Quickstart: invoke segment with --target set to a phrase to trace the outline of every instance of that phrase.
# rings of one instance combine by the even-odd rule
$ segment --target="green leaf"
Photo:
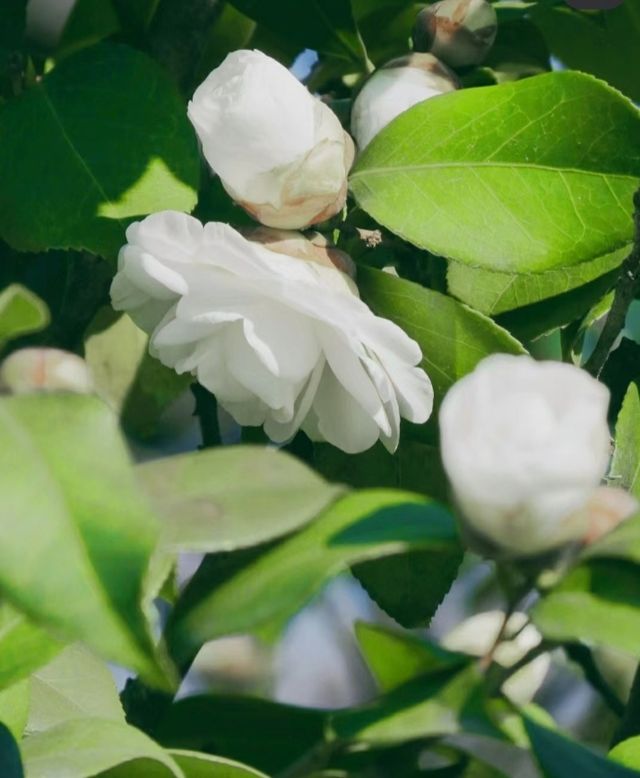
[[[47,632],[29,620],[21,613],[15,610],[6,604],[1,604],[0,609],[0,689],[3,689],[29,676],[34,670],[50,661],[64,646]]]
[[[166,676],[158,662],[141,605],[146,572],[160,529],[139,492],[115,418],[102,403],[93,397],[65,394],[16,396],[0,398],[0,487],[5,502],[0,521],[3,542],[0,546],[0,587],[13,603],[37,620],[70,640],[83,640],[103,656],[141,672],[151,684],[166,684]]]
[[[640,773],[622,766],[547,728],[540,726],[529,719],[525,719],[525,725],[536,757],[546,778],[610,778],[638,778]]]
[[[9,729],[13,736],[18,740],[22,737],[27,721],[30,704],[30,694],[29,683],[26,679],[0,692],[0,722]],[[1,771],[0,775],[5,775]]]
[[[26,773],[29,778],[88,778],[118,765],[142,758],[153,760],[164,768],[157,778],[183,777],[177,765],[165,751],[146,735],[133,727],[106,719],[85,718],[71,720],[43,732],[29,736],[22,742],[22,752]]]
[[[8,728],[0,722],[0,774],[5,778],[24,778],[24,775],[21,758],[18,746]]]
[[[346,496],[299,533],[261,556],[212,590],[199,591],[196,597],[191,596],[188,588],[176,607],[173,620],[168,627],[170,645],[179,657],[188,656],[205,641],[222,635],[249,632],[263,626],[282,625],[315,595],[327,581],[358,562],[394,555],[412,550],[440,550],[446,554],[458,548],[455,525],[452,516],[436,503],[409,493],[379,490],[372,490]]]
[[[27,0],[4,0],[0,5],[0,71],[5,69],[11,54],[22,47],[26,20],[26,12]]]
[[[625,740],[617,744],[609,753],[609,757],[614,761],[631,768],[640,768],[640,737],[636,736]]]
[[[458,262],[449,263],[447,274],[448,289],[451,294],[477,310],[491,316],[527,306],[567,293],[608,274],[618,268],[629,252],[631,246],[626,246],[621,249],[576,266],[539,273],[527,274],[493,272],[479,268],[470,267]]]
[[[208,552],[227,551],[261,544],[300,529],[338,498],[343,491],[341,487],[330,485],[295,458],[276,449],[253,446],[234,446],[221,448],[156,460],[138,467],[137,473],[157,511],[165,520],[163,546],[175,551]]]
[[[362,65],[366,57],[363,45],[354,20],[349,0],[310,0],[302,4],[297,0],[272,0],[267,3],[262,0],[232,0],[232,5],[273,33],[299,45],[300,49],[308,48],[354,64]]]
[[[448,651],[435,644],[412,635],[394,630],[380,625],[360,622],[356,624],[355,630],[359,647],[368,666],[382,691],[390,691],[415,678],[468,664],[468,657]]]
[[[533,621],[546,638],[556,641],[584,641],[598,645],[606,645],[640,658],[640,577],[637,565],[623,560],[593,559],[581,565],[566,576],[559,585],[537,603],[532,612]]]
[[[145,55],[123,46],[103,44],[86,49],[64,61],[20,97],[5,104],[0,111],[0,232],[3,238],[17,249],[32,251],[56,247],[84,249],[112,258],[124,240],[124,227],[132,218],[164,209],[191,210],[195,204],[199,175],[199,161],[195,135],[187,119],[183,103],[163,70]]]
[[[19,284],[12,284],[0,293],[0,348],[8,340],[23,335],[38,331],[46,327],[49,321],[49,314],[46,305],[34,294],[28,289]]]
[[[441,550],[406,553],[377,560],[371,560],[355,565],[352,571],[369,595],[384,611],[405,628],[423,627],[427,626],[456,578],[463,555],[462,549],[453,548],[448,551]]]
[[[542,75],[498,86],[455,91],[423,102],[398,117],[365,149],[351,176],[351,188],[360,206],[381,224],[415,245],[460,262],[500,272],[538,272],[588,261],[624,247],[633,238],[631,199],[640,178],[640,114],[630,102],[603,83],[581,73],[562,72]]]
[[[116,33],[120,30],[120,22],[111,0],[76,0],[62,32],[57,51],[57,58],[65,57],[82,48],[93,45]]]
[[[391,319],[421,346],[423,353],[422,365],[432,381],[436,398],[436,408],[446,392],[456,381],[474,369],[478,362],[491,353],[502,352],[517,354],[525,353],[522,345],[488,318],[445,295],[384,272],[364,267],[358,267],[358,284],[363,299],[376,314]]]
[[[640,395],[638,383],[631,383],[628,389],[616,423],[614,456],[611,466],[610,477],[612,485],[619,486],[628,490],[638,498],[640,498]]]
[[[124,723],[124,714],[113,677],[108,667],[80,644],[75,644],[67,647],[50,663],[33,674],[29,680],[31,701],[27,729],[30,734],[48,729],[69,720],[88,717],[108,719]]]
[[[396,56],[407,48],[416,16],[423,6],[413,0],[352,0],[353,12],[359,29],[366,46],[369,57],[375,64],[381,64]]]
[[[247,763],[270,774],[279,773],[323,740],[327,715],[321,711],[295,707],[264,700],[233,696],[198,695],[175,702],[159,725],[157,736],[159,741],[168,747],[196,749]]]
[[[553,7],[549,4],[538,3],[533,6],[531,16],[542,32],[553,54],[567,67],[591,73],[606,81],[626,94],[636,102],[640,100],[640,54],[637,43],[640,33],[640,2],[636,0],[626,0],[620,6],[598,13],[587,13],[567,8],[562,2]]]
[[[220,757],[189,751],[174,750],[168,752],[182,771],[184,778],[269,778],[265,774],[243,764]],[[156,762],[145,760],[137,760],[112,769],[101,774],[101,778],[163,778],[166,774],[165,768]]]

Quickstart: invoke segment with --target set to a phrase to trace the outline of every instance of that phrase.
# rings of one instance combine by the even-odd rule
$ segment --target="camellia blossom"
[[[311,94],[284,66],[259,51],[240,50],[229,54],[220,66],[213,71],[197,89],[188,107],[188,115],[198,134],[206,160],[232,198],[259,221],[269,226],[288,229],[299,229],[328,219],[343,208],[347,193],[347,176],[354,158],[353,142],[329,107]]]
[[[419,103],[457,88],[457,80],[454,74],[442,63],[432,55],[427,53],[412,53],[414,54],[392,60],[376,71],[367,81],[354,101],[351,118],[351,129],[359,147],[362,151],[382,129],[400,114]]]
[[[463,516],[471,529],[507,552],[516,555],[535,554],[586,537],[590,522],[588,504],[606,472],[610,453],[610,439],[607,417],[609,393],[607,388],[578,367],[556,362],[537,362],[527,356],[492,355],[481,362],[474,371],[455,384],[445,397],[440,410],[441,443],[444,466]]]
[[[363,452],[380,439],[391,452],[398,446],[400,417],[423,424],[431,414],[433,395],[430,381],[420,366],[421,348],[396,325],[375,315],[359,298],[357,288],[347,271],[353,266],[349,257],[319,241],[310,242],[297,233],[276,232],[262,227],[246,238],[225,223],[202,224],[188,215],[164,211],[129,227],[112,288],[113,307],[127,311],[151,333],[150,352],[179,373],[193,373],[240,425],[261,426],[274,442],[286,442],[301,428],[315,441],[327,441],[349,453]]]

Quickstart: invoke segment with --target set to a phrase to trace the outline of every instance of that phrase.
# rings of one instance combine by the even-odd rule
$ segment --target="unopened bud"
[[[403,57],[392,60],[373,73],[357,96],[352,109],[351,129],[360,149],[363,150],[382,129],[400,114],[417,104],[436,96],[456,89],[458,85],[455,75],[432,54],[414,53]]]
[[[413,36],[414,50],[422,52],[429,51],[452,67],[458,67],[478,64],[484,60],[495,39],[497,31],[497,17],[494,7],[485,0],[441,0],[423,9],[419,14],[414,27]]]
[[[13,353],[0,365],[0,386],[15,394],[23,394],[37,392],[69,391],[84,394],[90,394],[94,388],[93,380],[86,362],[75,354],[52,348],[26,348]]]

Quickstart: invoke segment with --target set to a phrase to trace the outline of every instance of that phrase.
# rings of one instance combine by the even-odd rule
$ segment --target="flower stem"
[[[640,281],[640,188],[633,197],[635,233],[633,249],[623,263],[616,283],[613,302],[600,337],[592,354],[583,367],[597,378],[600,374],[608,359],[611,350],[617,338],[624,327],[627,313],[632,302],[637,292]]]
[[[218,446],[221,442],[219,429],[217,409],[217,402],[214,396],[199,383],[195,383],[190,386],[195,399],[195,408],[194,415],[198,417],[202,436],[202,449]]]

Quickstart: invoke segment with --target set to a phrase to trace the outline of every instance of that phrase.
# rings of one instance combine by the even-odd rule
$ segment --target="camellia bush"
[[[335,778],[620,778],[640,776],[640,479],[640,111],[640,0],[626,0],[607,10],[580,10],[553,0],[441,0],[432,4],[390,0],[1,0],[0,22],[0,778],[238,778],[253,776]],[[270,669],[241,688],[193,680],[192,665],[221,638],[241,637],[267,658],[293,620],[337,576],[368,596],[374,621],[356,623],[354,635],[370,689],[356,706],[329,709],[283,704],[269,682]],[[451,587],[469,603],[466,616],[451,606]],[[429,626],[436,612],[449,614],[450,630]],[[298,650],[287,668],[305,667],[310,657]]]

